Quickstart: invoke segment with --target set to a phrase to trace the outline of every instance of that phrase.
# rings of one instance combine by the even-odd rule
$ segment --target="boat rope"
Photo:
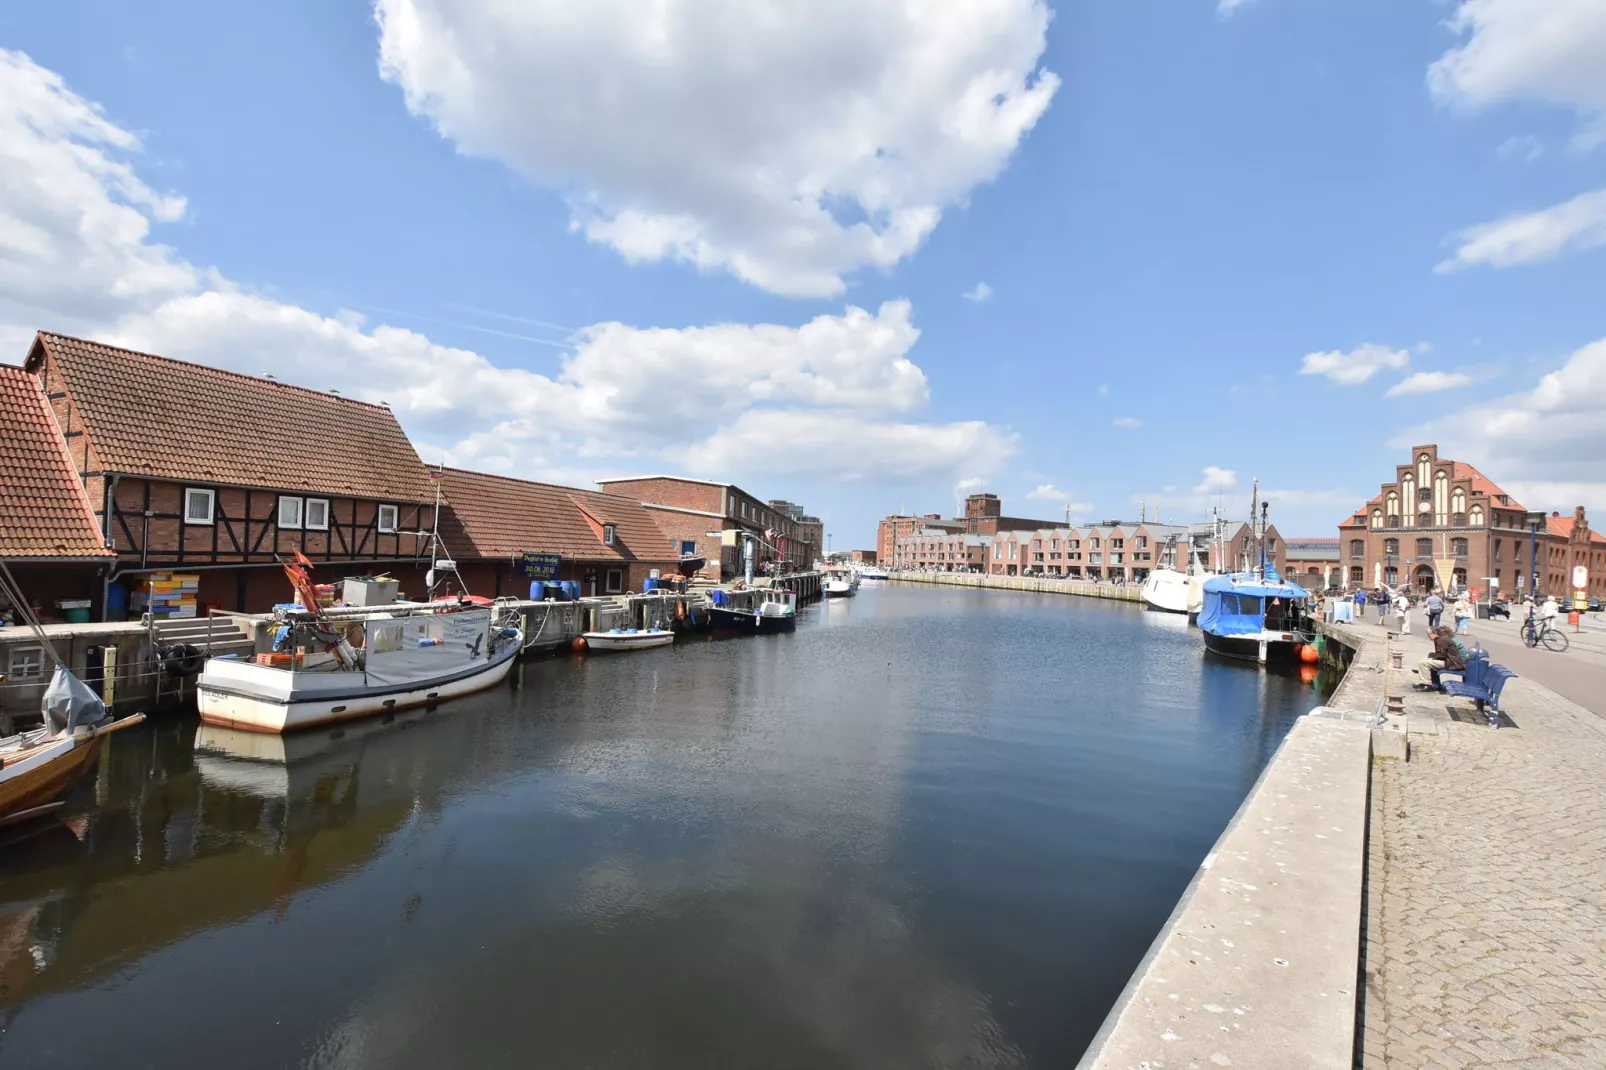
[[[42,647],[56,667],[66,667],[25,597],[4,559],[0,559],[0,594],[15,607],[17,613],[27,627],[32,631]]]

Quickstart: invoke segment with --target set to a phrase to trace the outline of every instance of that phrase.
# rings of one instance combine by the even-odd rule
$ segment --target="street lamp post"
[[[1545,523],[1546,514],[1541,511],[1531,511],[1526,514],[1526,519],[1530,526],[1531,540],[1531,556],[1529,586],[1530,595],[1533,601],[1537,604],[1539,591],[1538,562],[1538,548],[1537,539],[1540,526]]]

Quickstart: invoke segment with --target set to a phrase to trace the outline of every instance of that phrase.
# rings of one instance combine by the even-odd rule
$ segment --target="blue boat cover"
[[[1274,570],[1268,568],[1266,578],[1245,574],[1212,577],[1203,584],[1203,605],[1197,621],[1201,629],[1217,635],[1226,636],[1258,633],[1264,629],[1265,599],[1306,600],[1309,594],[1301,587],[1281,581]]]

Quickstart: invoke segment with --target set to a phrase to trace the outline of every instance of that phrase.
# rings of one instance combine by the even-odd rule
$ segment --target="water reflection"
[[[107,753],[85,815],[83,836],[34,841],[5,856],[0,874],[0,1051],[8,1065],[83,1065],[132,1059],[161,1065],[388,1066],[492,1065],[1049,1066],[1073,1063],[1196,865],[1293,719],[1316,700],[1298,681],[1207,660],[1182,619],[1075,599],[887,588],[807,609],[797,634],[721,643],[694,642],[624,657],[525,663],[505,688],[426,713],[283,739],[162,720],[118,735]],[[168,1027],[175,993],[183,993],[187,1027]]]

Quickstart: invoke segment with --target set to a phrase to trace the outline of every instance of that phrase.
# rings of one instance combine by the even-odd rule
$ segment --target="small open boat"
[[[0,827],[38,818],[60,809],[79,782],[94,769],[104,738],[112,732],[144,721],[144,714],[137,714],[115,721],[105,721],[105,707],[90,689],[60,665],[44,697],[45,726],[0,740]]]
[[[587,649],[596,652],[611,652],[628,651],[670,645],[674,639],[673,632],[660,628],[640,629],[622,629],[616,628],[608,631],[597,631],[582,633]]]

